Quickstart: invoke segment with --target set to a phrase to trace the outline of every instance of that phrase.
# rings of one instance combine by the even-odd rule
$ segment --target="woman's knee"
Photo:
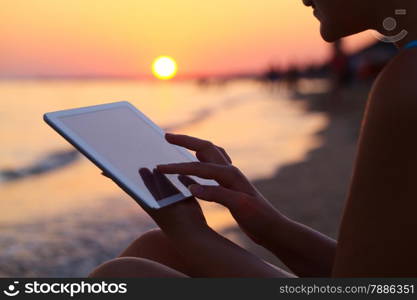
[[[146,232],[133,242],[133,246],[134,245],[139,248],[142,247],[154,247],[165,246],[170,243],[170,242],[162,230],[158,229],[153,229]]]
[[[145,233],[133,242],[119,257],[134,257],[143,258],[157,262],[184,273],[185,274],[192,274],[190,266],[187,265],[182,255],[177,250],[174,245],[160,229],[154,229]]]
[[[155,278],[178,277],[187,277],[187,276],[177,271],[166,266],[153,261],[141,258],[126,257],[118,258],[106,262],[96,268],[88,277],[95,278]]]
[[[127,256],[138,257],[143,257],[147,258],[151,256],[157,252],[161,249],[166,249],[171,246],[170,243],[164,233],[159,229],[153,229],[148,231],[135,240],[130,245],[120,256],[123,257]]]

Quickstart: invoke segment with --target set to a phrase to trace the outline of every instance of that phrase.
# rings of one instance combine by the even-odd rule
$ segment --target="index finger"
[[[204,140],[186,135],[176,134],[167,133],[165,136],[166,139],[169,143],[184,147],[191,150],[195,151],[199,151],[204,150],[208,147],[209,147],[211,143],[205,140]]]
[[[231,163],[231,159],[223,149],[215,145],[209,141],[186,135],[176,134],[172,134],[168,133],[164,136],[169,143],[183,147],[196,152],[197,156],[201,161],[208,162],[212,162],[216,163],[225,164]]]
[[[242,177],[237,172],[237,168],[230,166],[215,164],[211,163],[193,162],[187,163],[177,163],[161,165],[158,165],[157,168],[161,173],[168,174],[193,175],[202,178],[207,179],[211,179],[215,180],[222,185],[228,187],[233,187],[237,188],[243,185],[244,181]]]

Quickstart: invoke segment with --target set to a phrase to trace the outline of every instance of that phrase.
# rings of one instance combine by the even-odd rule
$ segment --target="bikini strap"
[[[408,43],[404,46],[404,50],[405,49],[417,48],[417,40],[413,40],[415,41],[412,41]]]

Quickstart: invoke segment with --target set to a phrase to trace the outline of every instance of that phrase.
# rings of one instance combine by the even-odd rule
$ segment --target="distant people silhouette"
[[[262,80],[266,82],[267,85],[270,92],[273,93],[279,91],[279,86],[281,78],[281,73],[278,67],[271,65],[267,71],[264,74],[262,78]]]
[[[290,65],[287,71],[286,71],[284,76],[285,80],[286,86],[289,92],[293,94],[297,94],[298,92],[298,86],[301,74],[297,66],[293,65],[291,67]]]
[[[330,66],[331,86],[331,101],[334,102],[341,101],[342,94],[341,91],[350,83],[351,77],[350,67],[349,60],[349,56],[345,52],[343,48],[343,40],[340,39],[332,44],[333,49],[332,54],[329,65]]]

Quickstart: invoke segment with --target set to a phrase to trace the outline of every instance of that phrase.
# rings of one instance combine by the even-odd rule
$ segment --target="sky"
[[[144,76],[151,75],[151,65],[154,58],[163,55],[169,55],[177,61],[180,75],[225,74],[243,72],[255,72],[266,68],[272,64],[284,66],[324,61],[329,53],[329,45],[320,38],[318,21],[313,18],[311,8],[304,7],[301,0],[264,0],[260,1],[238,0],[213,0],[207,1],[185,0],[0,0],[0,77],[69,76]],[[370,40],[370,35],[363,34],[348,40],[348,48],[353,49],[359,47]]]

